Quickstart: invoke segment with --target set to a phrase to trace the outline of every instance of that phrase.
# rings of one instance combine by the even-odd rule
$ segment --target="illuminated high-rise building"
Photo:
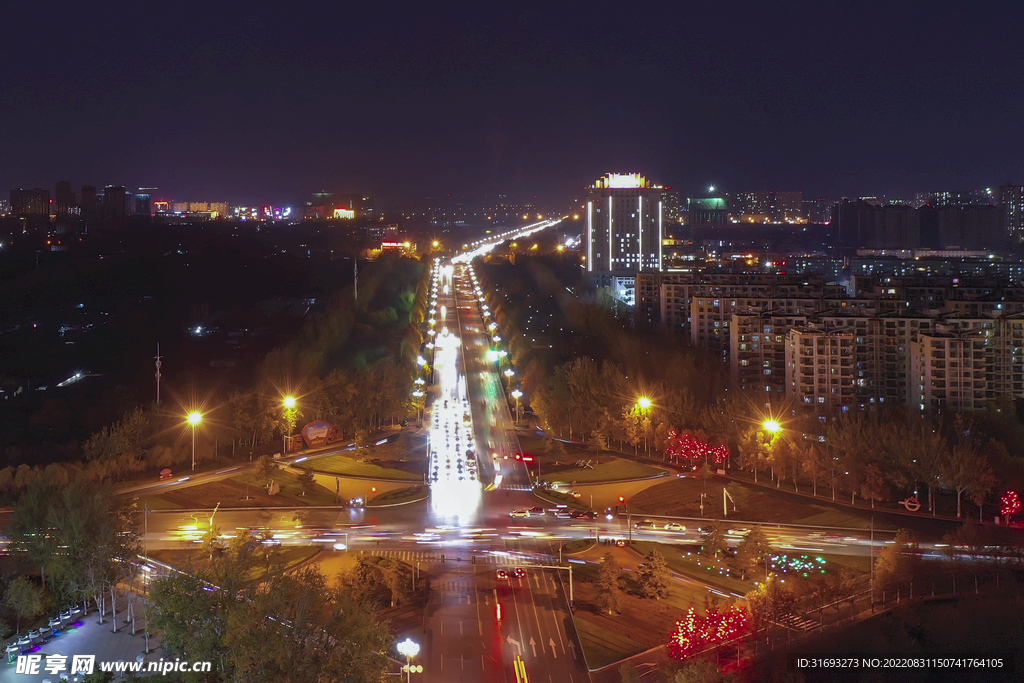
[[[1024,241],[1024,186],[1015,186],[1008,183],[998,188],[998,202],[1002,209],[1003,228],[1015,244]]]
[[[650,183],[646,178],[637,173],[623,174],[610,173],[596,181],[588,191],[586,202],[586,272],[634,274],[643,271],[660,271],[662,262],[662,241],[664,226],[664,188]]]

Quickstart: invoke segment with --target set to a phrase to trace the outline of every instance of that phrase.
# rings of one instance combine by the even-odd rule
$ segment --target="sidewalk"
[[[131,624],[121,625],[127,612],[122,608],[117,614],[119,633],[111,633],[113,623],[108,615],[104,624],[97,624],[98,614],[94,611],[62,631],[58,635],[27,653],[42,656],[39,675],[16,674],[16,662],[8,662],[6,656],[0,669],[0,683],[38,683],[48,680],[56,683],[61,680],[61,673],[51,674],[45,671],[46,655],[67,655],[66,666],[62,673],[70,674],[72,655],[96,655],[96,670],[99,670],[99,661],[135,661],[145,648],[144,621],[140,616],[136,618],[137,631],[135,636],[131,636]],[[146,661],[159,661],[163,655],[158,636],[151,634],[149,640],[150,654],[145,657]],[[82,681],[83,676],[77,675],[77,681]],[[68,680],[76,680],[69,675]],[[137,616],[139,607],[137,603]]]

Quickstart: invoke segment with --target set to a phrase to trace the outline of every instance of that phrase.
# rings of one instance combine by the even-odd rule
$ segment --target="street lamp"
[[[519,417],[520,409],[520,399],[524,393],[518,389],[516,389],[511,392],[511,394],[516,400],[516,412],[517,418],[516,417],[517,424],[520,420],[520,415]]]
[[[288,450],[288,443],[294,430],[296,415],[297,400],[294,396],[288,395],[283,398],[283,405],[285,409],[285,417],[287,425],[287,433],[283,438],[283,454],[287,454]]]
[[[653,404],[652,400],[649,397],[643,396],[638,398],[636,406],[641,415],[645,414],[649,412]],[[645,428],[644,433],[645,451],[649,452],[647,440],[647,433]]]
[[[411,673],[414,671],[418,673],[422,673],[422,666],[412,666],[411,659],[415,657],[420,651],[420,645],[407,637],[405,640],[398,643],[396,647],[399,653],[406,657],[407,663],[403,668],[407,674],[407,681],[411,680]]]
[[[776,420],[772,419],[768,419],[763,422],[762,426],[765,430],[774,434],[776,434],[782,430],[780,423]]]
[[[203,415],[197,411],[193,411],[188,414],[187,419],[192,428],[192,471],[195,471],[196,459],[195,455],[196,453],[196,427],[201,423]]]

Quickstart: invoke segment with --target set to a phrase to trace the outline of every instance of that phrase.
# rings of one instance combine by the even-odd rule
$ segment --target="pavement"
[[[150,655],[143,655],[146,645],[144,622],[137,603],[136,634],[131,636],[131,623],[124,624],[127,603],[119,600],[119,611],[116,616],[119,629],[117,633],[112,633],[112,624],[109,614],[102,625],[98,623],[98,613],[93,611],[26,654],[42,655],[39,675],[16,674],[16,663],[6,661],[0,666],[0,683],[38,683],[49,680],[55,683],[61,679],[59,674],[45,672],[46,656],[51,655],[67,655],[66,667],[62,672],[70,673],[73,655],[95,655],[97,671],[101,661],[115,662],[119,661],[132,662],[142,655],[148,663],[160,661],[164,653],[160,647],[159,635],[149,635]],[[73,682],[76,677],[69,677]]]

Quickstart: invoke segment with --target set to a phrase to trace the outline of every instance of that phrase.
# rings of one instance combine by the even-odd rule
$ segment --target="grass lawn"
[[[565,505],[572,509],[584,511],[589,510],[589,507],[579,498],[563,493],[557,491],[538,489],[534,489],[534,494],[546,502],[557,505]]]
[[[291,471],[280,469],[273,474],[273,480],[277,482],[280,487],[280,491],[275,497],[286,498],[294,504],[303,505],[335,505],[335,492],[316,484],[309,493],[304,493],[297,474]],[[264,481],[250,471],[231,478],[231,480],[253,488],[258,488],[264,491]]]
[[[300,463],[298,466],[318,472],[342,476],[354,476],[386,480],[409,481],[423,481],[422,463],[415,463],[418,471],[407,471],[371,462],[359,462],[360,459],[366,459],[370,456],[351,457],[342,453]]]
[[[597,668],[602,667],[643,651],[647,649],[640,644],[623,637],[619,629],[610,629],[590,619],[590,615],[578,614],[575,619],[576,628],[585,656],[587,664],[590,668]]]
[[[391,490],[380,494],[374,497],[367,503],[367,507],[371,507],[385,505],[392,505],[405,502],[411,502],[419,500],[425,500],[429,494],[429,489],[425,484],[411,487]]]
[[[183,549],[170,549],[154,550],[149,553],[152,558],[184,571],[190,566],[200,564],[209,559],[208,551],[204,551],[198,548],[187,548]],[[321,550],[321,545],[313,546],[285,546],[277,548],[274,557],[275,566],[281,571],[287,571],[316,556]],[[265,568],[260,568],[260,574],[265,573]]]
[[[586,457],[581,459],[594,461],[593,468],[579,468],[574,466],[564,467],[552,464],[546,469],[541,465],[541,474],[543,479],[548,481],[569,483],[574,481],[579,484],[647,478],[666,475],[665,470],[641,463],[604,455],[600,457]],[[567,464],[563,458],[562,463]]]
[[[838,510],[810,501],[795,500],[788,497],[777,495],[769,489],[714,477],[707,482],[707,494],[716,503],[712,507],[712,514],[720,514],[723,484],[735,502],[735,513],[730,502],[730,516],[747,521],[773,523],[860,528],[867,529],[870,525],[870,516],[859,512]],[[693,477],[672,478],[648,488],[634,496],[629,505],[641,514],[655,514],[684,517],[700,517],[700,496],[704,488],[703,482]],[[876,521],[876,529],[894,528]]]
[[[566,554],[570,554],[582,552],[588,550],[596,544],[595,539],[589,538],[585,539],[578,539],[565,544],[562,551]]]
[[[716,587],[728,594],[734,593],[745,594],[754,587],[753,581],[744,581],[720,574],[718,567],[732,567],[728,560],[716,560],[696,553],[692,547],[647,541],[634,541],[630,546],[642,555],[653,549],[661,553],[665,558],[670,569],[677,573]],[[702,603],[702,598],[696,604]]]

